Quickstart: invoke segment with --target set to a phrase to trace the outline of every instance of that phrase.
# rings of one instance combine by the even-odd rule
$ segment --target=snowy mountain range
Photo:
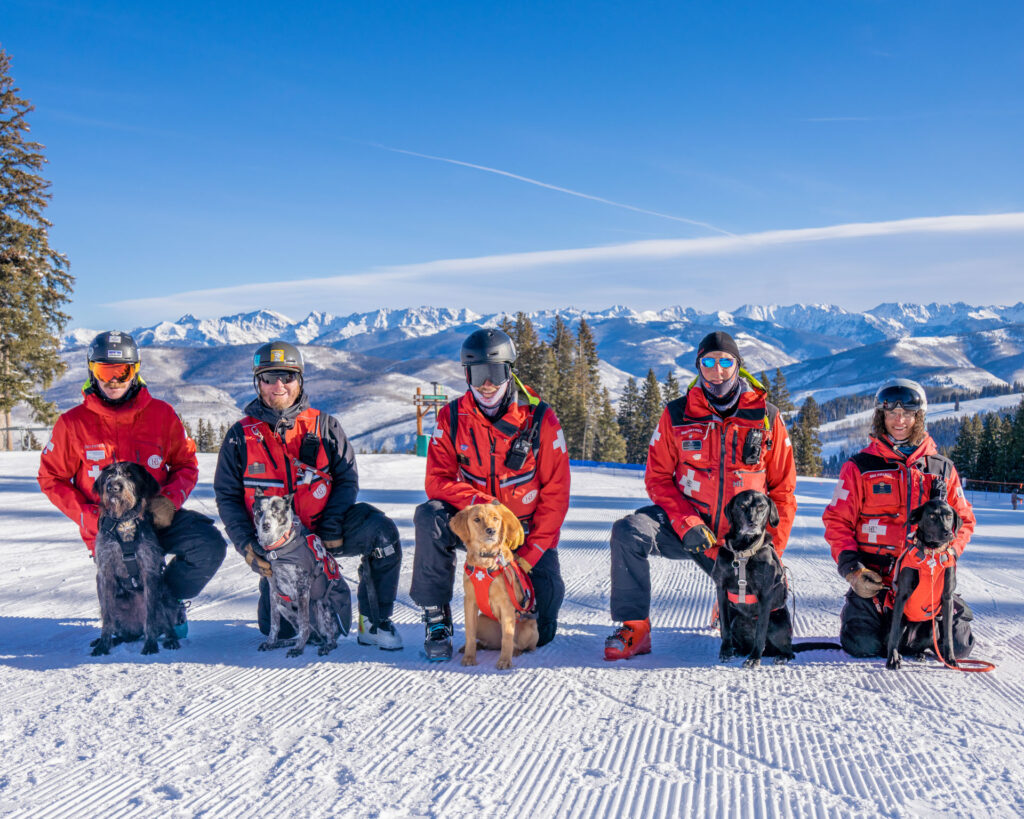
[[[543,338],[559,314],[572,329],[584,318],[592,328],[598,347],[604,383],[617,398],[630,375],[642,379],[651,367],[661,380],[670,369],[681,379],[692,378],[694,347],[704,334],[724,328],[737,338],[747,368],[754,373],[781,368],[797,401],[812,393],[821,401],[837,395],[872,391],[885,375],[911,377],[930,385],[975,388],[1024,381],[1024,304],[1008,306],[885,303],[865,312],[851,312],[834,305],[745,305],[733,311],[703,312],[676,306],[657,311],[638,311],[619,305],[596,313],[569,308],[528,314]],[[249,365],[254,346],[279,337],[302,346],[308,365],[307,383],[316,403],[338,414],[359,449],[409,447],[415,428],[411,399],[416,387],[439,382],[453,395],[465,389],[457,359],[461,340],[476,327],[497,325],[504,314],[479,314],[467,309],[421,307],[336,316],[315,311],[299,321],[268,309],[209,320],[190,316],[131,331],[144,350],[144,373],[155,394],[171,401],[186,419],[234,420],[253,393]],[[98,330],[72,330],[63,341],[70,372],[47,393],[63,409],[79,400],[83,348]]]

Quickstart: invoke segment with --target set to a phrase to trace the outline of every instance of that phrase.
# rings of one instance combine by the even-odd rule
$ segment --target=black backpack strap
[[[685,392],[682,396],[668,403],[666,407],[669,413],[671,422],[673,426],[681,426],[689,422],[685,413],[686,399]]]
[[[869,471],[894,471],[898,470],[898,465],[893,462],[874,454],[863,452],[858,452],[848,459],[853,462],[862,474]]]
[[[550,406],[545,401],[539,401],[534,410],[533,417],[530,429],[531,443],[534,456],[536,458],[540,448],[540,436],[539,431],[544,418]]]
[[[453,449],[456,443],[458,420],[458,403],[461,398],[455,398],[448,403],[449,425],[449,436]]]

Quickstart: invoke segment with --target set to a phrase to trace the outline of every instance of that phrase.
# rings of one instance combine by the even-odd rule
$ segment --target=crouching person
[[[220,450],[214,483],[218,510],[234,546],[254,572],[261,575],[257,622],[262,633],[269,634],[271,617],[269,583],[272,567],[259,543],[253,521],[253,506],[257,491],[267,495],[293,495],[294,511],[308,530],[319,536],[326,550],[336,556],[361,556],[358,589],[358,643],[388,650],[402,649],[402,642],[391,620],[401,566],[401,548],[396,525],[384,513],[369,504],[357,502],[358,480],[355,455],[337,419],[312,407],[303,386],[304,364],[299,350],[288,342],[274,341],[257,348],[253,361],[253,378],[256,398],[245,407],[246,416],[229,429]],[[350,594],[343,578],[331,587],[331,604],[346,634],[350,626],[351,613]],[[295,635],[290,623],[281,622],[279,638]]]
[[[460,356],[469,389],[441,411],[427,454],[425,486],[428,501],[416,508],[414,518],[416,545],[410,595],[423,608],[426,627],[425,652],[430,661],[451,659],[453,629],[450,608],[456,571],[456,549],[465,548],[448,526],[451,516],[464,508],[497,500],[510,509],[523,525],[526,541],[515,553],[519,565],[530,574],[536,597],[539,647],[553,640],[564,591],[556,547],[569,502],[570,480],[568,455],[561,427],[553,411],[540,401],[511,373],[517,354],[511,338],[499,329],[478,329],[462,345]]]
[[[651,651],[649,554],[676,560],[692,559],[709,577],[730,524],[723,513],[730,500],[744,490],[755,490],[767,494],[778,508],[779,524],[768,528],[775,551],[782,556],[795,518],[796,469],[787,431],[777,408],[767,402],[764,389],[742,368],[737,344],[728,333],[714,332],[701,339],[696,358],[698,377],[683,396],[666,405],[650,443],[645,473],[646,491],[653,503],[614,523],[611,536],[611,618],[623,623],[605,642],[604,655],[607,660],[625,659]]]
[[[896,562],[913,543],[914,532],[907,515],[945,487],[945,500],[959,514],[962,526],[946,550],[955,560],[963,553],[976,524],[972,508],[964,496],[957,470],[950,460],[938,454],[935,443],[926,430],[926,395],[919,383],[906,379],[893,379],[877,391],[869,445],[844,463],[834,494],[823,514],[826,538],[840,574],[849,584],[840,618],[840,645],[855,657],[885,657],[892,614],[891,598]],[[953,594],[953,648],[955,659],[967,658],[973,647],[972,612],[963,599]],[[932,649],[932,631],[930,622],[910,635],[904,654],[913,655]]]
[[[89,376],[83,388],[83,402],[60,416],[42,454],[37,480],[49,500],[80,527],[81,535],[92,555],[95,550],[99,509],[94,484],[104,467],[116,461],[133,461],[145,468],[161,488],[149,505],[159,546],[169,558],[163,577],[167,590],[181,602],[197,596],[225,559],[226,544],[211,519],[195,511],[181,508],[197,483],[198,467],[194,442],[187,437],[182,423],[170,405],[151,396],[140,373],[141,360],[137,344],[129,333],[110,331],[98,334],[89,346],[87,361]],[[188,633],[184,602],[178,608],[174,629],[179,639]]]

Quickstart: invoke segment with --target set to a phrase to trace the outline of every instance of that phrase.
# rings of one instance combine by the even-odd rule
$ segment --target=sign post
[[[432,393],[423,395],[421,387],[417,387],[414,402],[416,409],[417,435],[416,444],[416,455],[426,458],[430,437],[423,433],[423,417],[433,408],[436,426],[439,409],[448,403],[448,396],[442,393],[442,389],[437,382],[432,382]]]

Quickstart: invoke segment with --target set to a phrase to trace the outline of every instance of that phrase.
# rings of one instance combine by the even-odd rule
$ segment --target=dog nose
[[[496,531],[496,529],[492,527],[489,527],[485,530],[488,535],[494,535]]]

